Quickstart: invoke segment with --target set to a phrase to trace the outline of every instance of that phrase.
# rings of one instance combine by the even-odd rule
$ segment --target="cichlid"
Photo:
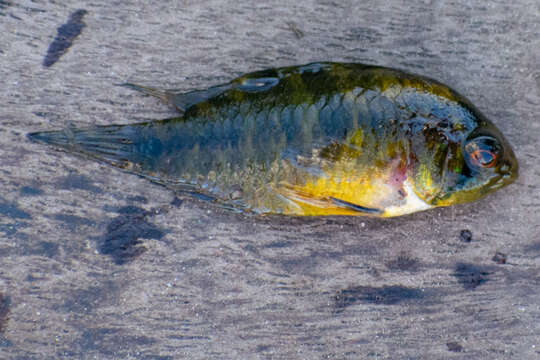
[[[87,129],[73,129],[28,134],[32,140],[51,144],[71,152],[83,154],[150,179],[175,190],[202,195],[228,207],[263,214],[312,215],[364,215],[391,217],[442,206],[474,201],[514,181],[518,175],[518,165],[511,147],[497,128],[462,95],[435,80],[389,68],[352,63],[313,63],[307,65],[272,69],[250,73],[218,86],[184,93],[164,91],[132,84],[124,85],[157,97],[178,109],[182,115],[176,118],[126,125],[99,126]]]

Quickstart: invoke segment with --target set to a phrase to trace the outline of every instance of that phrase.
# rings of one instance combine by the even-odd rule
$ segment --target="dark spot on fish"
[[[43,193],[43,191],[41,189],[28,186],[23,186],[20,190],[20,195],[23,196],[35,196],[42,195]]]
[[[401,252],[396,258],[391,260],[386,263],[387,268],[391,270],[404,271],[409,271],[414,272],[418,270],[419,266],[419,260],[411,256],[405,252]]]
[[[460,235],[460,240],[468,243],[472,241],[472,232],[469,230],[467,229],[463,229],[465,230],[461,230]]]
[[[489,276],[492,272],[487,267],[483,266],[479,266],[471,264],[462,263],[458,263],[453,274],[452,275],[458,279],[459,283],[461,283],[466,290],[473,290],[482,284],[489,280]]]
[[[507,259],[507,255],[501,252],[496,252],[492,259],[495,263],[502,264],[506,264]]]
[[[11,301],[10,297],[0,293],[0,334],[1,334],[5,331],[7,323],[9,319],[10,308],[11,306]]]
[[[121,265],[127,263],[145,252],[146,248],[142,246],[142,239],[160,239],[166,234],[162,230],[147,221],[147,217],[152,216],[152,212],[133,206],[127,206],[118,210],[119,215],[115,218],[107,225],[106,232],[100,240],[98,246],[100,253],[110,255],[116,264]]]
[[[237,200],[242,198],[243,194],[242,190],[240,189],[235,189],[230,195],[230,200]]]
[[[31,218],[30,214],[18,208],[18,206],[12,203],[0,202],[0,215],[16,219],[31,219]]]
[[[83,175],[74,174],[70,174],[62,179],[57,184],[63,189],[77,189],[89,191],[95,193],[101,193],[102,191],[100,188],[92,184],[91,180],[87,177]]]
[[[339,291],[334,299],[337,309],[341,310],[356,303],[362,303],[382,305],[394,305],[406,301],[423,299],[424,297],[422,290],[416,288],[412,288],[396,285],[394,286],[384,286],[380,287],[362,286],[353,287]]]
[[[79,216],[67,214],[56,214],[52,217],[56,220],[63,222],[64,227],[65,227],[71,231],[75,231],[81,226],[90,226],[95,225],[95,222],[93,221]]]
[[[463,351],[463,347],[460,343],[456,342],[449,342],[446,344],[449,351],[454,352],[461,352]]]
[[[43,61],[43,67],[49,67],[58,61],[61,56],[65,54],[72,45],[74,40],[78,37],[86,25],[83,21],[83,17],[87,14],[87,10],[78,10],[73,13],[70,16],[67,23],[61,26],[57,30],[57,35],[49,47],[46,55]]]

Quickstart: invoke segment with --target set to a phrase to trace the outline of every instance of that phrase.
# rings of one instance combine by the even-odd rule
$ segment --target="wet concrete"
[[[24,0],[0,2],[0,54],[2,83],[0,125],[0,359],[98,358],[103,359],[206,359],[210,358],[311,359],[537,359],[540,355],[540,160],[537,143],[540,136],[540,5],[534,0],[476,2],[392,1],[298,1],[162,1],[153,5],[140,1],[66,1],[59,3]],[[110,167],[27,141],[27,132],[162,119],[175,113],[160,102],[114,85],[129,81],[166,88],[201,89],[253,70],[324,60],[363,62],[395,67],[434,77],[469,97],[502,131],[513,145],[521,166],[518,182],[477,203],[426,212],[396,219],[255,217],[231,213],[198,200],[175,196],[170,190]],[[74,32],[69,49],[44,68],[47,52],[66,20],[79,9],[85,9],[84,28]]]

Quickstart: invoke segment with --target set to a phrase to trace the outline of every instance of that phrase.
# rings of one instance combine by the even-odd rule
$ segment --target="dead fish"
[[[85,155],[142,176],[175,190],[201,195],[230,208],[262,214],[311,215],[362,215],[393,217],[437,207],[474,201],[514,181],[518,175],[518,164],[511,147],[497,128],[469,101],[452,89],[432,79],[390,68],[350,63],[313,63],[307,65],[272,69],[246,74],[222,85],[183,93],[130,84],[124,85],[157,97],[178,109],[182,115],[176,118],[126,125],[115,125],[32,133],[30,139],[59,147],[71,152]]]

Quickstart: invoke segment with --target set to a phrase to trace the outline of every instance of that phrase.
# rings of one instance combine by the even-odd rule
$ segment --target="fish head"
[[[437,145],[447,149],[442,156],[432,158],[436,163],[432,164],[431,168],[439,169],[439,176],[423,176],[424,180],[428,178],[429,187],[425,183],[415,186],[420,189],[428,190],[428,194],[423,199],[432,206],[446,206],[475,201],[501,188],[514,182],[518,176],[518,163],[512,148],[499,130],[488,120],[486,119],[475,122],[475,127],[464,133],[460,137],[441,142]],[[422,176],[418,177],[422,181]]]

